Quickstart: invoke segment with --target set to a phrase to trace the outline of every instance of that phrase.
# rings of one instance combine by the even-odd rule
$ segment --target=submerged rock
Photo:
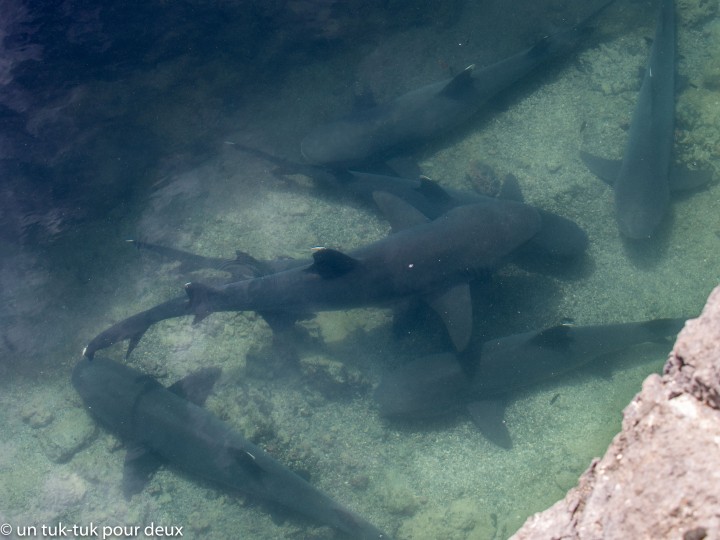
[[[97,433],[97,427],[82,408],[72,408],[63,413],[56,421],[40,431],[39,436],[40,445],[44,453],[52,462],[59,463],[67,462],[79,451],[90,444],[94,439]]]
[[[369,382],[360,371],[353,367],[323,355],[311,355],[301,358],[300,365],[305,380],[308,384],[328,397],[332,397],[364,390],[370,386]]]
[[[717,505],[720,495],[720,362],[720,286],[711,295],[701,317],[688,321],[678,338],[661,376],[655,374],[646,378],[641,391],[624,411],[622,431],[615,437],[604,457],[595,460],[580,478],[578,486],[567,493],[566,497],[544,512],[532,516],[512,538],[518,540],[557,538],[574,539],[653,538],[720,538],[720,516]]]

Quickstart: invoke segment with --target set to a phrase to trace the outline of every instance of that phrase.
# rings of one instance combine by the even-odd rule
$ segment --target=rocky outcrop
[[[532,516],[512,538],[516,540],[549,539],[672,539],[695,540],[720,538],[720,286],[712,292],[700,317],[687,322],[679,336],[661,375],[652,375],[645,380],[641,391],[624,411],[622,431],[617,435],[603,457],[595,460],[580,478],[578,486],[569,491],[565,498],[544,512]]]

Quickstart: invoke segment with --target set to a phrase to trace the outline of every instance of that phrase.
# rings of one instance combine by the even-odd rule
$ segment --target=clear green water
[[[209,159],[182,172],[148,171],[154,186],[127,203],[126,212],[111,214],[43,248],[20,248],[3,243],[2,296],[8,309],[1,385],[0,520],[16,526],[64,523],[147,526],[150,522],[184,527],[185,538],[329,538],[332,534],[301,519],[274,520],[262,506],[166,468],[161,470],[143,493],[125,502],[120,487],[124,451],[117,440],[88,420],[68,379],[84,343],[111,323],[179,294],[184,280],[174,265],[126,247],[124,238],[141,238],[208,255],[231,257],[237,248],[263,259],[283,255],[305,257],[316,244],[347,250],[386,235],[388,226],[373,213],[352,202],[316,196],[305,179],[277,180],[269,165],[222,142],[236,140],[297,159],[297,142],[311,125],[348,108],[349,80],[365,76],[381,99],[443,76],[438,61],[461,65],[490,46],[482,34],[472,40],[473,51],[458,51],[456,37],[484,27],[481,6],[467,6],[465,15],[448,27],[412,29],[372,43],[346,55],[297,66],[279,85],[261,86],[233,110],[235,129],[218,136]],[[369,391],[385,369],[414,357],[423,338],[396,340],[390,330],[390,311],[366,309],[324,315],[303,324],[310,337],[299,345],[300,367],[268,353],[272,334],[256,314],[216,314],[194,327],[185,319],[154,326],[131,357],[131,365],[157,376],[167,385],[201,366],[221,366],[224,374],[206,406],[293,468],[309,473],[312,483],[398,538],[506,538],[531,514],[559,500],[595,456],[600,455],[620,427],[621,411],[649,373],[660,370],[671,344],[644,346],[613,360],[620,367],[605,377],[583,372],[514,396],[506,417],[515,446],[507,452],[487,442],[465,416],[423,426],[397,426],[379,419]],[[503,299],[493,324],[510,332],[551,325],[568,316],[580,325],[698,314],[709,291],[720,281],[718,185],[677,198],[658,238],[636,249],[620,240],[613,217],[612,192],[584,168],[577,155],[580,148],[619,158],[639,82],[636,70],[645,63],[655,12],[643,3],[611,8],[587,46],[507,98],[507,109],[483,113],[465,128],[418,154],[424,173],[445,185],[472,190],[465,174],[475,159],[518,177],[528,202],[576,220],[590,235],[587,270],[574,279],[528,276],[510,267],[500,270],[494,294]],[[713,78],[720,47],[720,22],[696,14],[700,4],[685,2],[680,6],[679,71],[691,81],[678,95],[678,135],[680,154],[709,168],[718,166],[720,91]],[[335,386],[310,368],[319,362],[342,362],[357,382]],[[174,116],[171,104],[153,116],[170,133],[202,120],[202,110],[192,117]],[[64,462],[58,454],[73,447],[73,433],[85,443]],[[114,346],[106,354],[120,361],[124,351]]]

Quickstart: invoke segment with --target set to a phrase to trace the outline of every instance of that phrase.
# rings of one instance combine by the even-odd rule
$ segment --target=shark
[[[376,203],[388,217],[393,233],[382,239],[347,253],[324,247],[314,249],[311,260],[303,266],[249,280],[238,281],[216,288],[199,283],[188,283],[185,288],[198,320],[216,311],[247,311],[295,313],[340,310],[368,306],[390,306],[411,298],[422,298],[436,311],[443,321],[455,348],[460,351],[466,348],[470,340],[472,328],[472,307],[469,288],[470,281],[505,262],[512,251],[535,235],[541,226],[540,216],[533,207],[512,201],[504,201],[491,205],[481,204],[457,206],[433,221],[405,202],[386,192],[378,192],[373,195]]]
[[[123,473],[123,493],[128,498],[140,491],[157,469],[164,463],[230,490],[245,493],[262,501],[277,504],[320,523],[331,526],[352,538],[367,540],[388,539],[388,535],[366,520],[334,500],[273,458],[226,423],[201,407],[220,374],[220,369],[208,368],[193,373],[167,388],[154,378],[128,366],[105,358],[97,358],[92,362],[83,359],[75,365],[72,375],[72,383],[82,399],[88,412],[105,428],[119,436],[128,446]]]
[[[479,354],[462,363],[455,353],[442,353],[419,358],[408,363],[384,377],[374,393],[381,415],[390,419],[422,419],[448,415],[465,409],[483,434],[491,441],[504,448],[513,446],[504,419],[505,405],[512,394],[579,369],[599,364],[602,360],[633,346],[648,342],[656,342],[679,333],[687,318],[671,318],[637,322],[582,326],[558,325],[541,330],[526,332],[489,340],[482,344]]]
[[[481,69],[472,64],[453,77],[415,89],[388,102],[361,109],[335,121],[316,127],[301,142],[301,152],[308,163],[342,167],[353,166],[379,159],[419,141],[430,139],[470,119],[492,98],[525,77],[550,60],[574,49],[589,21],[613,1],[605,3],[582,22],[570,28],[545,37],[529,48]]]
[[[498,199],[506,199],[524,202],[524,198],[518,179],[512,174],[506,175],[497,198],[470,191],[445,187],[438,181],[422,175],[412,178],[401,176],[350,170],[332,170],[322,167],[294,162],[242,144],[228,141],[234,148],[261,158],[278,166],[275,175],[300,174],[310,177],[321,188],[334,193],[341,197],[348,196],[374,207],[373,193],[383,191],[392,194],[413,206],[430,219],[434,219],[456,206],[481,203],[492,204]],[[517,251],[517,263],[520,258],[539,258],[547,262],[564,262],[581,257],[585,252],[589,243],[586,232],[573,221],[558,214],[536,207],[541,216],[542,224],[538,233]]]
[[[675,99],[675,65],[676,29],[674,0],[661,0],[654,38],[631,122],[622,160],[609,160],[581,151],[581,158],[590,170],[613,187],[615,214],[620,234],[630,239],[638,240],[650,238],[655,232],[668,211],[671,191],[676,191],[696,188],[710,181],[712,175],[709,171],[690,170],[674,163],[673,159]]]
[[[411,299],[420,298],[433,308],[441,318],[457,351],[464,350],[470,342],[473,318],[469,282],[504,263],[512,252],[535,235],[541,226],[540,214],[530,206],[514,201],[499,201],[491,205],[482,203],[457,206],[433,221],[404,201],[386,192],[375,192],[374,199],[392,225],[392,235],[345,253],[328,247],[317,247],[312,252],[312,260],[288,261],[286,269],[216,286],[193,281],[185,285],[187,301],[176,298],[117,323],[94,338],[84,349],[83,355],[91,359],[97,350],[128,338],[133,347],[151,324],[166,318],[193,314],[196,323],[215,311],[255,311],[270,320],[305,316],[309,313],[374,306],[390,307]]]

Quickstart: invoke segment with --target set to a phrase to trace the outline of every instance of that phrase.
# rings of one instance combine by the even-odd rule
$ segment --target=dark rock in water
[[[499,195],[502,183],[493,169],[488,165],[475,159],[470,165],[466,173],[466,179],[473,187],[477,192],[483,195],[494,197]]]
[[[418,6],[408,0],[393,3],[327,0],[212,2],[185,0],[174,2],[133,2],[103,5],[92,2],[4,0],[0,7],[0,178],[0,240],[26,244],[50,241],[79,224],[106,216],[111,210],[121,210],[128,198],[147,187],[149,173],[164,176],[155,169],[178,155],[205,156],[231,124],[231,113],[253,85],[272,79],[320,52],[339,54],[345,42],[355,47],[375,34],[452,17],[459,0]],[[390,16],[407,6],[408,18]]]
[[[512,538],[519,540],[555,538],[570,538],[578,540],[601,538],[718,538],[720,531],[717,502],[720,498],[718,471],[720,464],[720,339],[720,286],[713,291],[701,316],[688,322],[678,338],[662,375],[652,375],[645,380],[642,390],[624,411],[623,428],[602,458],[594,461],[580,479],[578,487],[569,491],[565,498],[544,512],[532,516]]]

